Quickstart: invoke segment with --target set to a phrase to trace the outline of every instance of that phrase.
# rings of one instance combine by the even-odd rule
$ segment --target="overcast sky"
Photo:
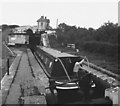
[[[69,25],[75,25],[78,27],[84,27],[88,28],[91,27],[96,29],[97,28],[104,24],[104,23],[109,21],[115,23],[119,22],[118,21],[118,1],[116,0],[78,0],[63,0],[56,0],[44,0],[44,2],[41,0],[38,3],[38,0],[30,0],[32,1],[24,0],[20,0],[18,1],[14,0],[8,1],[10,0],[3,0],[1,4],[1,11],[0,9],[1,15],[3,17],[0,17],[2,21],[1,20],[0,24],[8,24],[27,25],[37,25],[37,22],[36,22],[41,16],[42,15],[47,16],[48,19],[50,19],[50,24],[54,29],[56,26],[56,21],[58,18],[58,24],[63,22]]]

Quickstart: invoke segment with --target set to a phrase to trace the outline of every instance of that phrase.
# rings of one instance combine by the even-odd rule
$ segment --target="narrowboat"
[[[111,77],[94,70],[94,72],[89,73],[89,71],[88,70],[80,69],[79,71],[79,75],[78,77],[74,71],[75,64],[78,62],[82,62],[84,59],[85,58],[75,55],[74,55],[56,50],[51,48],[49,48],[42,46],[37,46],[35,51],[35,55],[36,55],[38,59],[36,60],[40,60],[42,63],[44,68],[44,72],[45,72],[49,79],[49,86],[50,90],[54,92],[55,88],[57,92],[58,103],[66,103],[70,102],[79,101],[78,104],[81,103],[94,104],[112,104],[113,100],[110,99],[110,96],[108,96],[108,89],[109,91],[109,92],[114,91],[114,88],[116,88],[117,84],[117,82],[112,80],[111,78]],[[116,86],[113,88],[110,87],[112,87],[111,84],[113,85],[114,82]],[[87,99],[91,99],[89,100],[89,103],[86,102]],[[82,100],[85,96],[85,101],[83,100]],[[90,77],[86,75],[90,75],[92,77]],[[112,84],[110,80],[109,79],[113,81],[112,82]],[[114,95],[111,92],[112,96]]]
[[[39,46],[36,47],[36,52],[35,52],[38,58],[41,60],[45,67],[45,70],[44,70],[46,74],[50,80],[50,81],[54,81],[55,85],[56,85],[56,89],[77,89],[79,88],[76,75],[73,71],[73,70],[75,63],[80,61],[84,58],[74,55],[63,52],[53,49],[45,47]]]

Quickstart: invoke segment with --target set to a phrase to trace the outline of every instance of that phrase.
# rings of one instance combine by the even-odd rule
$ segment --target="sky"
[[[56,22],[58,18],[58,24],[62,23],[66,23],[68,25],[87,28],[91,27],[95,29],[99,28],[100,26],[109,21],[114,23],[118,23],[118,1],[116,0],[74,0],[43,0],[28,0],[3,0],[5,1],[2,0],[0,4],[1,5],[0,14],[1,12],[0,20],[1,20],[0,24],[6,24],[11,25],[16,24],[21,26],[25,25],[29,25],[34,26],[32,25],[37,25],[37,23],[36,21],[43,15],[50,19],[50,26],[53,26],[51,27],[56,28]]]

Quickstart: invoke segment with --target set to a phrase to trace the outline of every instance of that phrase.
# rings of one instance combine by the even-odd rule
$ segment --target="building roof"
[[[45,22],[49,23],[50,22],[49,19],[45,18],[47,17],[41,16],[41,18],[36,21],[39,22]]]

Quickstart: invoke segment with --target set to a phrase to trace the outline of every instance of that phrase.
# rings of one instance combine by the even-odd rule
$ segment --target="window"
[[[41,26],[43,26],[43,22],[41,22]]]

